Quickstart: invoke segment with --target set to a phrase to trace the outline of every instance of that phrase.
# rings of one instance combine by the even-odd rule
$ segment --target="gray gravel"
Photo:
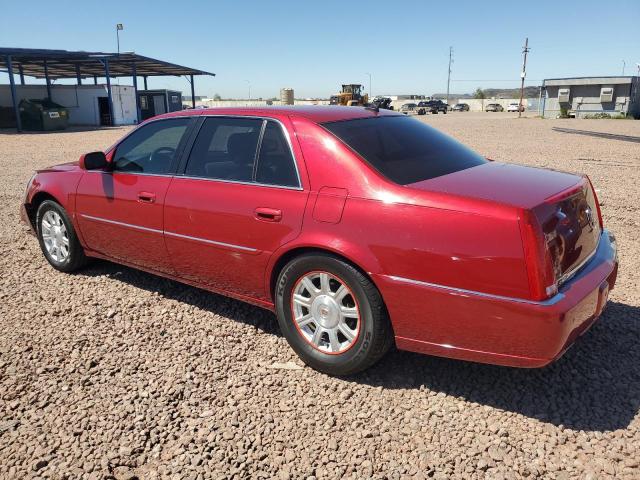
[[[57,273],[43,260],[35,240],[19,228],[17,208],[32,169],[76,158],[82,152],[106,147],[123,134],[126,129],[25,135],[0,132],[0,270],[0,478],[164,478],[187,479],[222,478],[583,478],[640,478],[640,242],[640,144],[551,131],[554,126],[640,136],[640,122],[596,120],[568,121],[530,119],[514,120],[513,115],[456,113],[423,118],[494,159],[589,173],[600,193],[606,225],[618,236],[622,264],[619,279],[603,318],[559,362],[543,370],[519,370],[392,352],[372,370],[351,379],[329,378],[301,365],[282,337],[270,312],[117,265],[99,261],[75,276]]]

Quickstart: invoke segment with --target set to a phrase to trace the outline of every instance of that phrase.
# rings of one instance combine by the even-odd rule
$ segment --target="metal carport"
[[[51,100],[51,80],[62,79],[75,79],[80,86],[83,79],[93,78],[95,85],[98,77],[106,78],[109,107],[111,114],[113,113],[110,78],[123,77],[132,77],[136,100],[137,118],[140,122],[140,111],[137,92],[137,77],[142,75],[147,90],[147,77],[152,76],[188,76],[191,87],[192,104],[195,108],[195,97],[194,76],[201,75],[215,76],[215,73],[208,72],[155,59],[130,52],[118,53],[76,51],[41,49],[0,48],[0,70],[9,74],[13,107],[15,112],[18,132],[22,130],[18,106],[14,74],[19,74],[21,84],[25,85],[24,77],[29,76],[46,80],[47,96]]]

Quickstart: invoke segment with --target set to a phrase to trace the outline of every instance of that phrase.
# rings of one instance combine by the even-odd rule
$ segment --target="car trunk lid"
[[[523,217],[532,222],[542,243],[541,247],[547,250],[553,277],[547,285],[554,283],[558,286],[565,281],[587,261],[596,250],[601,231],[601,226],[596,196],[587,177],[551,170],[494,162],[489,163],[409,185],[408,187],[424,191],[450,194],[465,198],[477,199],[514,207],[523,212]]]
[[[582,180],[581,176],[556,171],[496,162],[488,162],[481,165],[408,185],[408,187],[420,190],[450,194],[465,197],[490,201],[525,209],[530,209],[541,203],[548,198],[576,185]]]

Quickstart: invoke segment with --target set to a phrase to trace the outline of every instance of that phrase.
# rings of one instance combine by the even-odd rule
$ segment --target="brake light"
[[[600,227],[600,231],[602,231],[604,227],[603,226],[603,221],[599,202],[595,189],[590,179],[586,174],[585,176],[586,178],[589,183],[589,184],[595,205],[598,216],[599,223]]]
[[[558,293],[557,274],[559,259],[556,250],[553,245],[555,238],[546,238],[539,223],[532,212],[523,209],[520,219],[520,226],[531,296],[535,300],[544,300]]]

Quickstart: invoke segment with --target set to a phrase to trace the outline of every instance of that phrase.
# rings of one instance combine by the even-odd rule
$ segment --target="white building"
[[[101,84],[97,85],[51,85],[51,100],[67,108],[69,112],[69,124],[74,125],[93,126],[108,125],[108,97],[106,85]],[[114,118],[114,125],[128,125],[135,124],[137,120],[135,95],[133,86],[125,85],[111,84]],[[23,99],[43,99],[47,97],[47,90],[46,85],[16,85],[18,103]],[[0,85],[0,107],[12,107],[10,85]]]

